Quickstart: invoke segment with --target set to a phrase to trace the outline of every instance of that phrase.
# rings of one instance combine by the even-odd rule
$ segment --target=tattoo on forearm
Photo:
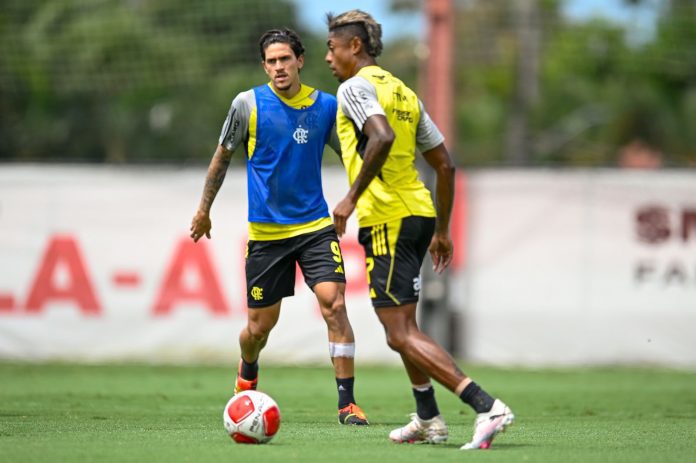
[[[209,211],[216,196],[222,184],[223,184],[230,161],[230,158],[218,157],[216,161],[210,167],[206,179],[203,193],[201,201],[200,208],[205,211]]]

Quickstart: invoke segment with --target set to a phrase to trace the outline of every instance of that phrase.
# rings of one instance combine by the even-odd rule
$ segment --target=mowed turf
[[[308,462],[504,462],[675,462],[696,461],[696,372],[622,368],[549,370],[495,369],[465,365],[465,370],[490,392],[503,398],[518,416],[516,424],[495,440],[492,450],[464,452],[458,448],[470,438],[474,414],[443,388],[436,388],[442,414],[450,426],[450,441],[438,446],[394,444],[387,439],[388,431],[407,422],[414,405],[406,376],[400,368],[359,366],[355,394],[372,422],[370,427],[345,427],[337,424],[335,383],[330,367],[273,367],[262,364],[260,388],[274,397],[280,405],[283,421],[277,437],[268,445],[253,446],[234,444],[224,432],[221,415],[231,390],[234,373],[231,368],[128,365],[96,366],[0,363],[0,462]]]

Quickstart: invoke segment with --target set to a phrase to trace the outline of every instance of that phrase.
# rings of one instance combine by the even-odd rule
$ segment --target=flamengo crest
[[[293,135],[293,139],[299,144],[306,144],[308,141],[308,135],[309,131],[300,126],[294,131]]]

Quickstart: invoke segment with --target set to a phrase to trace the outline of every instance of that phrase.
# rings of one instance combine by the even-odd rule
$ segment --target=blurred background
[[[244,159],[238,155],[214,209],[215,240],[192,247],[186,232],[198,202],[208,164],[231,101],[237,93],[265,82],[256,41],[264,30],[286,25],[300,32],[307,52],[302,81],[333,94],[338,84],[325,65],[325,12],[362,7],[384,25],[385,50],[378,63],[416,89],[443,132],[459,170],[453,232],[458,255],[447,279],[438,279],[426,273],[422,309],[424,327],[458,356],[472,361],[510,364],[652,363],[696,367],[696,130],[696,0],[379,0],[354,2],[278,0],[3,0],[0,10],[0,358],[27,359],[197,361],[235,358],[236,333],[245,319],[242,254],[246,230]],[[267,355],[279,361],[325,361],[324,328],[310,293],[298,279],[298,295],[287,303],[296,314],[269,344]],[[366,360],[399,361],[387,348],[366,294],[360,250],[352,235],[342,242],[349,270],[349,308]],[[332,206],[348,186],[335,156],[327,156],[326,196]],[[304,335],[316,331],[316,342],[307,347]]]
[[[256,45],[261,31],[283,24],[298,30],[306,43],[308,58],[303,78],[328,92],[338,87],[325,65],[325,12],[361,6],[384,23],[386,47],[380,63],[415,88],[427,86],[425,71],[430,56],[428,31],[437,23],[422,0],[335,2],[275,0],[202,0],[193,5],[185,1],[132,0],[4,0],[0,16],[0,107],[0,161],[31,161],[206,164],[232,96],[264,79]],[[458,164],[464,167],[500,166],[605,167],[635,162],[634,157],[664,167],[693,167],[696,162],[696,4],[691,0],[467,0],[429,3],[448,3],[452,38],[438,54],[452,55],[451,74],[452,147]]]

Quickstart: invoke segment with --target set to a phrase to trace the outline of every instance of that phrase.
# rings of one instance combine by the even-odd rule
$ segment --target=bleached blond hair
[[[329,32],[333,32],[340,29],[340,33],[345,33],[359,37],[368,54],[373,57],[378,57],[381,53],[383,48],[382,41],[382,26],[369,14],[359,9],[355,9],[343,13],[337,16],[332,13],[327,13],[326,17],[328,26]]]

